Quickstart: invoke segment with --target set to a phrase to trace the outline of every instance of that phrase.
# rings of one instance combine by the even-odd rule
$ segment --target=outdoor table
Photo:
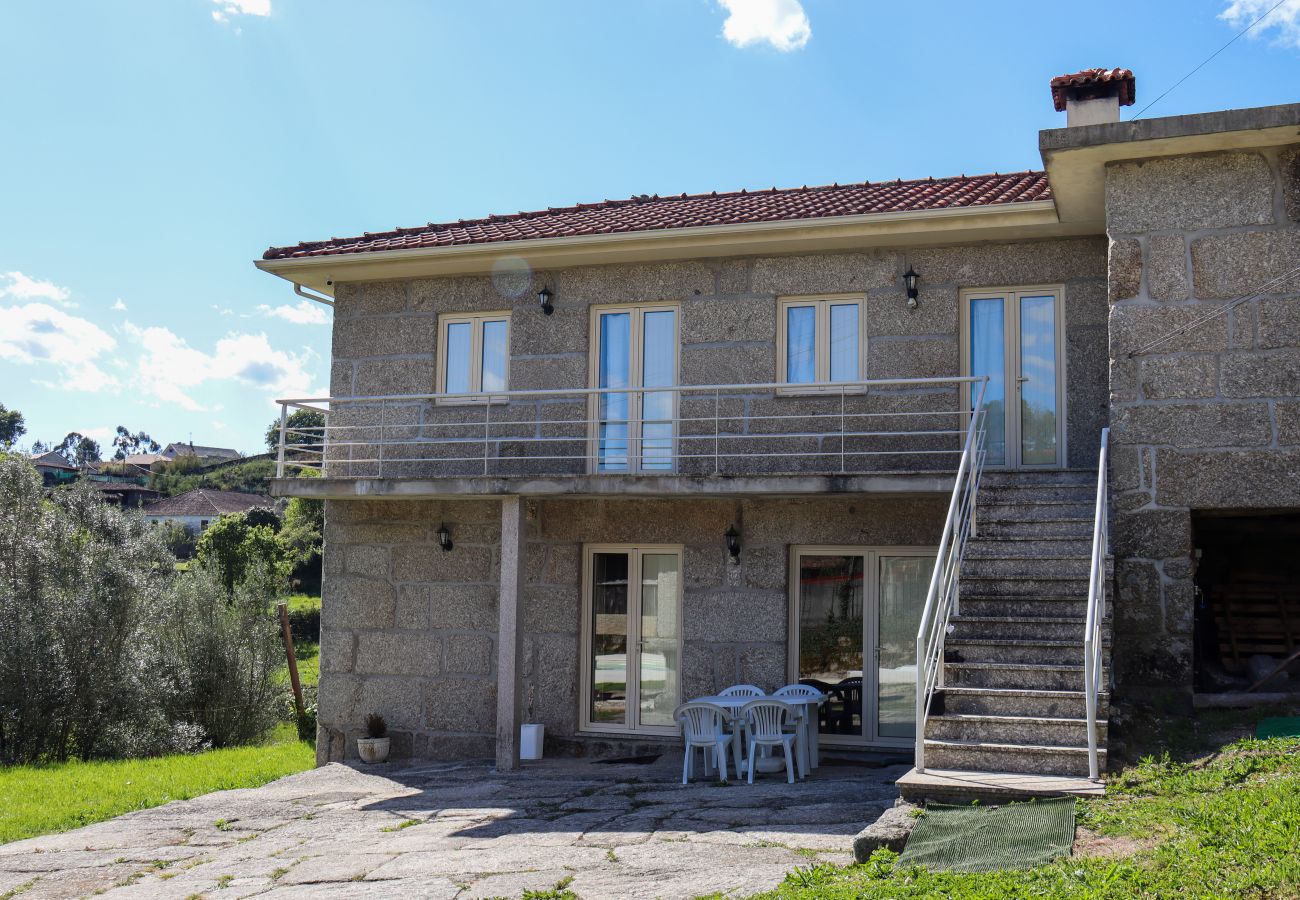
[[[782,697],[769,694],[762,697],[722,696],[706,696],[694,698],[689,702],[702,702],[719,706],[728,712],[735,737],[732,742],[733,755],[737,772],[741,772],[742,762],[739,736],[742,719],[739,712],[747,703],[757,699],[778,700],[796,708],[800,714],[798,724],[799,736],[797,753],[801,772],[808,772],[819,764],[817,745],[818,718],[816,708],[827,700],[827,695],[821,694],[814,698]]]

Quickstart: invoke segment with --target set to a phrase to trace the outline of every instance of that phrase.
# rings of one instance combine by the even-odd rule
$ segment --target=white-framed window
[[[866,370],[866,334],[863,295],[846,294],[809,297],[786,297],[778,299],[778,368],[776,380],[796,387],[783,389],[785,393],[817,392],[820,386],[864,380]]]
[[[583,731],[644,734],[677,734],[678,726],[671,716],[681,701],[682,618],[681,545],[585,545],[584,549],[582,655],[580,724]]]
[[[589,416],[593,423],[591,455],[596,472],[668,472],[674,469],[678,394],[674,390],[652,391],[643,389],[676,386],[678,377],[679,339],[678,334],[679,310],[675,304],[593,306],[592,310],[591,386],[606,391],[592,396]]]
[[[481,403],[502,399],[493,396],[493,392],[508,390],[509,354],[509,312],[504,312],[467,314],[447,314],[439,317],[438,342],[437,393],[441,395],[439,403]]]

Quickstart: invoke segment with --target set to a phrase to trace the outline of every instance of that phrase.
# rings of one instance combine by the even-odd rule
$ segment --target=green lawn
[[[288,595],[285,600],[289,613],[300,612],[319,611],[321,606],[321,597],[318,595],[311,595],[303,593]]]
[[[1278,738],[1262,741],[1247,738],[1226,744],[1210,755],[1188,762],[1149,758],[1111,777],[1106,798],[1078,802],[1078,822],[1111,847],[1108,855],[1073,857],[1029,870],[970,874],[940,873],[896,865],[897,854],[879,850],[868,863],[841,868],[824,864],[793,872],[779,889],[763,897],[784,900],[870,898],[961,898],[965,900],[993,900],[997,898],[1229,898],[1300,898],[1300,738]]]
[[[315,762],[313,746],[297,740],[292,724],[281,725],[265,745],[166,756],[149,759],[35,765],[0,768],[0,844],[42,834],[72,829],[134,811],[219,790],[259,786],[287,774],[309,769]]]

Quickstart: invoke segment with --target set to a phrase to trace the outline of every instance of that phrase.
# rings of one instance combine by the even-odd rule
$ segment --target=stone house
[[[1136,89],[1128,70],[1092,70],[1052,80],[1052,95],[1068,126],[1039,133],[1044,171],[687,196],[647,196],[272,248],[257,265],[334,305],[331,399],[287,402],[285,409],[328,408],[325,432],[289,433],[276,494],[326,499],[318,759],[350,758],[366,713],[385,714],[400,754],[438,758],[491,756],[514,766],[520,721],[545,724],[547,753],[626,754],[673,741],[675,704],[741,682],[769,689],[803,679],[829,692],[821,723],[824,746],[916,749],[918,769],[1080,775],[1104,764],[1109,701],[1156,697],[1185,705],[1202,678],[1244,678],[1219,637],[1232,609],[1195,610],[1237,575],[1198,588],[1198,559],[1236,565],[1216,521],[1275,535],[1300,502],[1300,104],[1119,122]],[[1108,425],[1108,464],[1097,472]]]
[[[240,492],[198,488],[173,496],[154,501],[143,506],[142,513],[148,523],[155,525],[172,522],[179,523],[193,534],[198,535],[223,515],[237,513],[246,513],[255,508],[271,509],[275,503],[272,499],[263,495]]]

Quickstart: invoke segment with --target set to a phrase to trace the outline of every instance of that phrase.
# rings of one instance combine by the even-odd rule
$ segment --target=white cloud
[[[47,300],[70,306],[75,304],[69,303],[70,291],[49,281],[37,280],[19,271],[3,273],[0,277],[8,280],[8,284],[0,284],[0,297],[9,297],[20,300]]]
[[[211,0],[218,7],[211,12],[213,20],[220,23],[229,22],[233,16],[247,16],[268,17],[271,13],[271,0]]]
[[[1300,0],[1286,0],[1253,28],[1249,36],[1255,38],[1275,29],[1279,44],[1300,48]],[[1269,11],[1278,0],[1229,0],[1219,17],[1232,27],[1238,29],[1245,28]]]
[[[117,380],[100,369],[100,357],[114,349],[116,345],[115,339],[91,322],[44,303],[0,306],[0,359],[15,363],[41,366],[44,372],[62,378],[41,378],[40,382],[68,389],[95,391],[116,386]]]
[[[262,304],[257,307],[258,312],[263,315],[282,319],[295,324],[311,324],[315,325],[328,324],[331,320],[326,308],[322,304],[304,299],[293,305],[285,304],[274,307]]]
[[[313,361],[310,351],[299,354],[273,349],[265,334],[232,333],[218,340],[211,354],[196,348],[167,328],[159,326],[141,328],[127,322],[126,332],[140,347],[140,358],[134,367],[139,389],[156,400],[193,411],[201,411],[206,408],[191,395],[193,390],[209,383],[231,380],[279,396],[302,396],[309,388],[311,377],[308,371]]]
[[[117,298],[111,309],[115,311],[127,311],[127,306],[121,298]]]
[[[810,23],[799,0],[718,0],[728,14],[723,26],[723,36],[729,43],[741,48],[766,42],[779,51],[788,52],[804,48],[811,36]]]

